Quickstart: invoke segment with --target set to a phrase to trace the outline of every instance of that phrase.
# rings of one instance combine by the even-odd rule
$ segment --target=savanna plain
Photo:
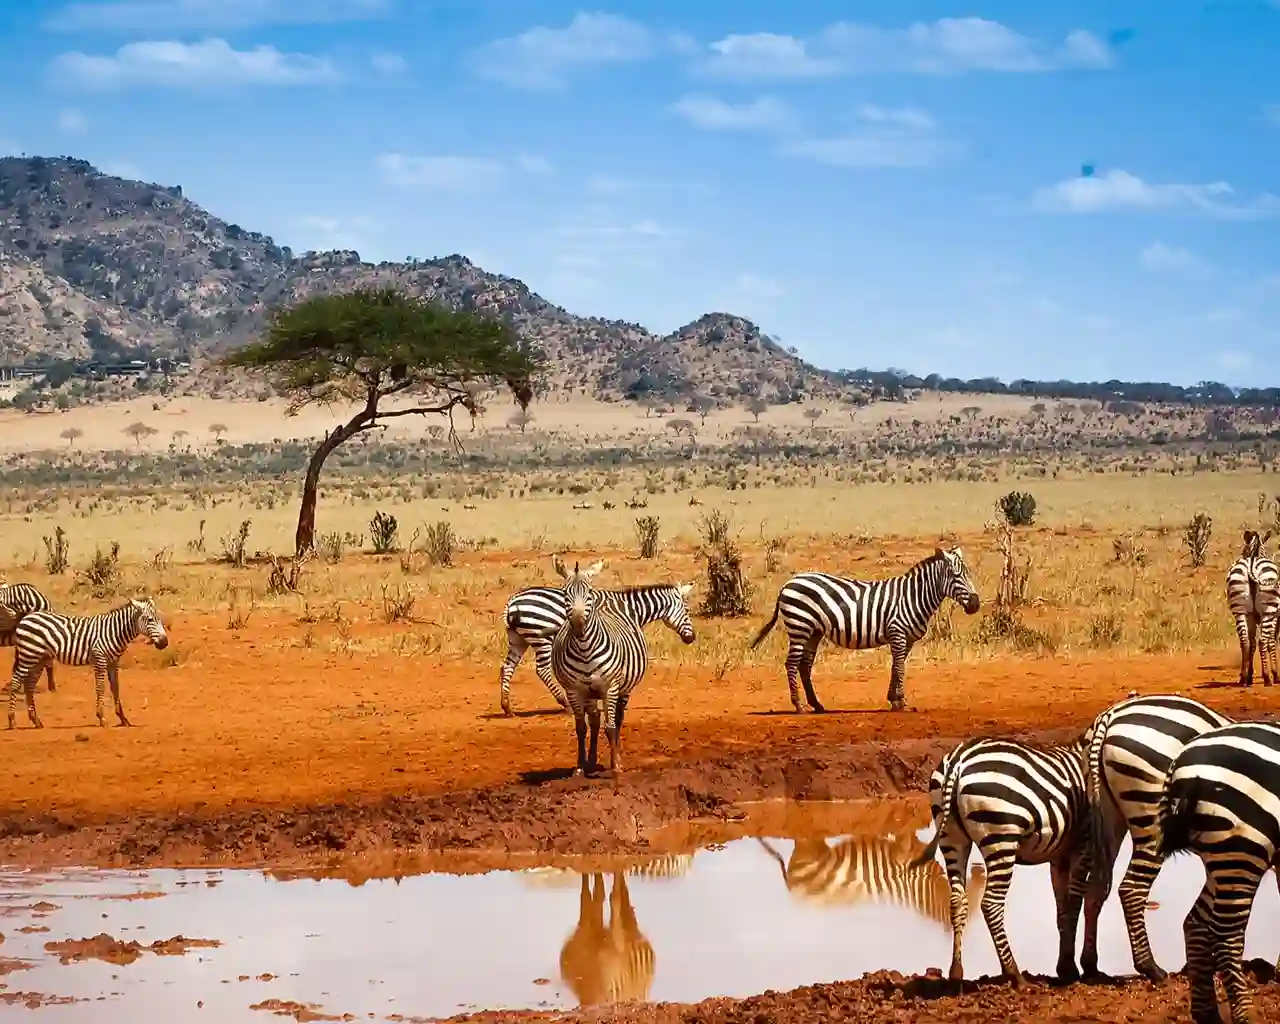
[[[317,556],[299,566],[273,556],[292,551],[299,474],[227,471],[232,455],[211,445],[202,471],[174,471],[159,443],[151,453],[69,452],[59,479],[11,475],[0,511],[0,556],[6,581],[36,583],[58,611],[101,612],[138,593],[154,598],[171,640],[163,651],[137,641],[122,661],[120,690],[132,727],[97,727],[91,670],[55,665],[56,693],[41,680],[35,697],[46,728],[30,729],[20,697],[0,772],[0,862],[12,868],[260,868],[282,878],[336,877],[354,885],[426,871],[469,873],[540,866],[609,873],[642,859],[772,834],[785,807],[791,835],[823,833],[824,808],[896,800],[927,827],[927,776],[951,744],[977,734],[1065,740],[1128,693],[1185,693],[1235,717],[1274,718],[1280,693],[1238,686],[1238,646],[1225,599],[1225,570],[1239,552],[1241,530],[1276,524],[1275,476],[1243,456],[1168,455],[1151,464],[1073,456],[971,460],[944,473],[926,459],[902,459],[869,472],[837,457],[765,458],[749,447],[730,466],[679,455],[644,466],[476,469],[441,449],[437,465],[407,471],[372,453],[326,471],[319,499]],[[606,563],[597,585],[690,582],[697,641],[687,646],[659,623],[646,628],[653,661],[627,712],[624,773],[575,780],[573,724],[536,677],[530,651],[512,678],[512,716],[500,712],[498,674],[506,649],[503,604],[521,586],[556,583],[552,555]],[[1020,992],[990,979],[963,983],[880,972],[860,979],[698,1003],[637,1003],[566,1011],[594,1021],[1170,1021],[1186,1019],[1186,987],[1179,974],[1160,984],[1130,978],[1062,987],[1040,976]],[[810,568],[860,578],[896,575],[940,546],[961,548],[984,603],[974,616],[948,602],[907,662],[907,712],[888,711],[889,652],[820,648],[813,680],[828,714],[793,713],[784,676],[785,630],[749,648],[788,575]],[[708,555],[736,557],[746,584],[746,611],[716,615],[706,608]],[[1031,525],[1003,525],[997,501],[1012,490],[1032,494],[1037,512]],[[1259,1019],[1280,1016],[1280,992],[1259,966]],[[273,1010],[303,1021],[346,1010],[280,1003]],[[485,1012],[492,1020],[536,1017],[532,1010]]]

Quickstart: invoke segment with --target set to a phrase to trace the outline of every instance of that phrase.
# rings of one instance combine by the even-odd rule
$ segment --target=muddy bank
[[[551,1020],[568,1024],[819,1024],[826,1021],[852,1021],[861,1024],[989,1024],[992,1020],[1021,1024],[1172,1024],[1190,1019],[1186,978],[1177,973],[1158,985],[1136,977],[1060,986],[1052,979],[1029,975],[1021,990],[995,978],[956,985],[934,974],[914,979],[888,972],[871,975],[857,981],[807,986],[784,992],[771,991],[744,999],[714,998],[694,1004],[634,1004],[615,1008],[591,1007],[567,1013],[491,1012],[453,1017],[451,1021],[472,1024],[529,1024],[534,1021]],[[1253,959],[1246,966],[1255,987],[1256,1020],[1280,1020],[1280,991],[1272,964]]]
[[[607,777],[584,780],[527,775],[518,783],[420,798],[395,797],[372,803],[333,804],[288,810],[245,808],[205,815],[198,812],[97,821],[76,815],[8,815],[0,824],[0,862],[18,866],[189,867],[205,866],[300,867],[379,851],[440,849],[549,854],[615,854],[665,852],[659,832],[676,823],[700,820],[733,821],[739,802],[766,800],[844,800],[927,791],[927,779],[941,755],[962,737],[822,745],[790,744],[776,753],[629,772],[616,783]],[[1022,736],[1045,742],[1062,742],[1079,732],[1077,728],[1060,728]]]

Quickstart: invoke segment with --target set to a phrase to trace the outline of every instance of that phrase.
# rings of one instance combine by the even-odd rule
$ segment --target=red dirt
[[[78,961],[95,959],[118,965],[128,965],[139,959],[145,951],[160,955],[183,955],[191,948],[209,948],[221,946],[220,940],[190,939],[181,935],[143,945],[135,940],[126,941],[117,939],[105,933],[89,938],[46,942],[45,951],[55,954],[63,965]]]
[[[134,728],[97,728],[86,672],[64,668],[57,694],[37,694],[46,728],[1,734],[7,755],[0,773],[0,863],[28,866],[261,866],[280,873],[327,871],[353,880],[430,868],[442,850],[469,852],[472,867],[498,866],[523,853],[543,864],[575,854],[648,854],[685,848],[696,839],[726,840],[753,828],[735,805],[761,799],[824,800],[923,792],[939,756],[957,740],[981,733],[1066,738],[1127,692],[1184,692],[1239,717],[1272,717],[1280,707],[1280,690],[1234,688],[1234,654],[1017,660],[973,664],[914,661],[908,665],[907,694],[917,713],[882,712],[888,656],[822,651],[815,674],[820,695],[835,714],[791,715],[782,668],[736,669],[720,677],[669,660],[656,663],[631,706],[624,738],[627,770],[621,778],[567,779],[573,756],[573,726],[534,677],[529,655],[514,679],[515,719],[497,715],[497,664],[370,652],[328,654],[324,644],[303,645],[303,632],[335,628],[256,618],[238,634],[228,633],[223,617],[173,617],[171,651],[131,650],[121,671],[123,697]],[[886,977],[742,1000],[618,1010],[617,1020],[778,1021],[854,1018],[869,1021],[1165,1021],[1185,1018],[1185,989],[1178,979],[1157,987],[1134,981],[1115,989],[967,987],[963,995],[939,997],[943,982],[898,982]],[[431,626],[371,626],[356,631],[361,640],[431,630]],[[1280,1013],[1272,985],[1260,1004]]]

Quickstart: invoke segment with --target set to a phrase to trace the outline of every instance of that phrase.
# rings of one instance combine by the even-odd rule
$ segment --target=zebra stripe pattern
[[[1245,529],[1241,555],[1230,567],[1227,574],[1227,597],[1229,608],[1234,618],[1241,652],[1240,685],[1251,686],[1253,682],[1253,663],[1255,651],[1259,654],[1264,685],[1272,685],[1280,679],[1277,668],[1277,623],[1280,618],[1280,569],[1275,561],[1263,553],[1262,546],[1271,536],[1270,531],[1262,535]]]
[[[168,646],[168,637],[152,600],[132,600],[108,612],[91,616],[66,615],[47,611],[31,612],[19,622],[15,631],[16,657],[9,698],[8,729],[15,728],[15,710],[19,688],[24,688],[29,719],[35,728],[43,727],[35,707],[35,683],[41,668],[54,661],[73,666],[92,665],[94,672],[98,724],[105,727],[104,683],[109,682],[116,713],[121,727],[129,725],[122,706],[119,689],[119,661],[131,641],[143,634],[158,650]]]
[[[1228,996],[1233,1024],[1253,1024],[1252,995],[1245,978],[1242,961],[1246,929],[1255,896],[1265,873],[1280,860],[1280,727],[1264,722],[1239,722],[1209,731],[1189,741],[1172,761],[1158,810],[1159,852],[1162,857],[1186,851],[1199,855],[1207,875],[1201,892],[1184,921],[1191,1016],[1197,1024],[1220,1021],[1214,983],[1215,971],[1221,975]]]
[[[581,876],[579,917],[575,929],[561,949],[560,974],[583,1006],[646,999],[653,982],[656,958],[652,945],[639,930],[624,875],[614,872],[609,897],[610,918],[607,926],[604,922],[604,877],[598,874]]]
[[[33,585],[28,583],[8,583],[0,582],[0,646],[14,646],[14,632],[18,621],[29,612],[50,610],[50,603],[45,595]],[[52,662],[45,669],[49,693],[56,691]],[[5,614],[5,608],[11,614],[8,618]]]
[[[909,832],[903,839],[856,837],[843,839],[831,846],[822,838],[797,839],[787,861],[762,837],[756,840],[779,863],[788,891],[795,897],[823,905],[885,902],[906,908],[946,928],[950,927],[950,887],[941,866],[933,859],[917,865],[911,862],[926,847]],[[975,906],[984,888],[985,870],[976,863],[971,870],[966,893],[969,908]]]
[[[1090,806],[1096,812],[1091,819],[1093,884],[1098,887],[1097,904],[1086,907],[1085,942],[1081,962],[1086,975],[1097,971],[1096,914],[1110,892],[1113,866],[1126,831],[1132,838],[1132,854],[1119,891],[1135,968],[1141,974],[1157,982],[1167,975],[1154,960],[1145,923],[1146,901],[1162,865],[1156,816],[1167,772],[1175,756],[1195,737],[1231,723],[1231,719],[1190,698],[1176,695],[1156,695],[1127,698],[1099,714],[1087,731]]]
[[[791,701],[797,714],[802,711],[798,684],[802,682],[808,703],[815,713],[825,711],[814,690],[811,673],[820,643],[824,638],[844,649],[863,650],[889,645],[892,663],[887,699],[893,711],[905,709],[905,664],[912,647],[926,634],[929,622],[947,596],[953,598],[968,615],[979,611],[980,599],[966,567],[960,547],[945,550],[941,548],[897,577],[870,581],[845,578],[818,572],[805,572],[792,577],[780,590],[772,619],[764,625],[750,646],[754,650],[767,636],[781,617],[788,635],[786,671]]]
[[[535,656],[535,671],[561,708],[568,710],[568,700],[563,687],[556,681],[551,666],[551,641],[566,619],[562,589],[553,587],[529,587],[514,594],[507,602],[504,612],[508,643],[507,653],[500,671],[501,705],[504,716],[511,717],[510,680],[526,651],[532,646]],[[661,620],[686,644],[694,643],[696,635],[686,599],[694,584],[658,584],[597,591],[600,600],[611,604],[642,627]]]
[[[640,627],[609,603],[600,601],[589,580],[604,566],[602,561],[581,570],[576,562],[571,574],[557,557],[554,567],[566,580],[561,596],[567,617],[553,639],[551,656],[554,676],[564,688],[574,717],[578,756],[574,776],[584,775],[596,767],[600,718],[599,701],[605,705],[605,729],[610,748],[610,768],[615,775],[622,771],[620,734],[630,694],[642,679],[648,664],[647,643]],[[591,724],[590,756],[584,748],[588,716]]]
[[[1024,979],[1012,953],[1004,925],[1005,903],[1015,864],[1050,864],[1059,933],[1058,978],[1076,980],[1075,937],[1089,872],[1084,826],[1088,810],[1083,736],[1069,746],[1036,747],[1005,739],[973,739],[960,744],[944,757],[930,778],[930,800],[936,835],[912,865],[920,866],[932,860],[941,846],[949,882],[953,951],[949,977],[962,980],[962,938],[968,914],[963,872],[976,843],[985,863],[987,876],[981,907],[1004,974],[1017,987]]]
[[[685,877],[691,869],[695,858],[695,854],[667,854],[636,861],[628,860],[621,872],[628,877],[639,877],[649,879],[668,879]],[[583,874],[570,868],[554,867],[527,868],[520,872],[522,879],[529,885],[557,887],[572,883]]]

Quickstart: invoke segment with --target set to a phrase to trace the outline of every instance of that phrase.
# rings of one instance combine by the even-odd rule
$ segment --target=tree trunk
[[[372,399],[370,405],[345,424],[326,435],[310,459],[304,480],[298,523],[295,538],[295,555],[300,557],[314,547],[316,509],[320,474],[325,460],[337,447],[371,423],[376,415],[376,404]]]

